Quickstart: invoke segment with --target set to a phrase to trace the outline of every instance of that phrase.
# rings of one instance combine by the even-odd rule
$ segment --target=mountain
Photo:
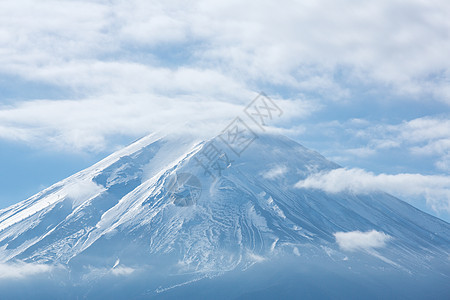
[[[361,195],[345,192],[331,195],[319,190],[297,188],[296,183],[313,173],[340,168],[337,164],[283,136],[272,134],[261,134],[249,140],[238,141],[222,136],[204,141],[188,136],[154,134],[141,139],[90,167],[52,186],[22,202],[0,211],[0,263],[15,263],[53,266],[57,272],[64,273],[49,290],[71,290],[70,297],[123,297],[132,298],[163,297],[185,297],[244,298],[285,296],[296,297],[301,290],[305,298],[346,298],[350,295],[407,296],[412,298],[432,295],[445,298],[450,295],[450,225],[382,191]],[[55,283],[55,275],[48,280]],[[272,278],[267,274],[279,274]]]

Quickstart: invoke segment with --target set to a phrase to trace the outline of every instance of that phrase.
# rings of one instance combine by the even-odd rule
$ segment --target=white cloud
[[[432,140],[444,138],[449,137],[450,133],[450,120],[447,118],[435,118],[426,117],[422,118],[419,118],[406,122],[399,126],[397,126],[404,140],[415,141]]]
[[[418,154],[425,154],[429,155],[434,154],[441,154],[449,149],[450,131],[450,120],[446,117],[422,117],[403,122],[399,124],[391,125],[379,125],[367,128],[359,133],[366,136],[380,138],[380,140],[374,140],[381,147],[389,145],[395,147],[401,144],[410,147],[411,152]]]
[[[41,264],[27,263],[19,262],[17,263],[0,263],[0,279],[21,279],[26,278],[30,276],[46,273],[48,273],[54,269],[54,267],[49,265]]]
[[[365,78],[396,86],[400,93],[415,93],[419,90],[427,89],[424,74],[433,69],[446,69],[441,63],[445,58],[443,54],[432,58],[435,48],[425,41],[448,48],[450,42],[435,31],[436,27],[446,32],[450,22],[444,20],[443,12],[449,10],[449,6],[441,2],[433,3],[434,7],[418,1],[409,2],[406,7],[401,1],[354,2],[328,1],[289,3],[276,3],[266,2],[255,4],[230,2],[220,5],[199,5],[200,10],[210,22],[209,31],[215,45],[221,45],[220,49],[213,49],[206,53],[210,59],[224,58],[238,68],[246,66],[252,75],[260,76],[275,82],[282,82],[305,88],[317,89],[318,85],[312,78],[325,78],[339,66],[354,68],[354,77]],[[222,25],[225,17],[228,21],[227,26]],[[416,19],[424,19],[423,23],[418,24]],[[430,14],[423,14],[425,9]],[[194,22],[194,28],[199,24]],[[441,82],[440,87],[446,86]],[[234,29],[234,34],[229,33]]]
[[[371,146],[378,149],[382,148],[397,147],[401,145],[412,146],[417,146],[422,144],[427,145],[431,143],[445,143],[450,137],[450,119],[446,116],[434,116],[436,117],[427,116],[406,121],[396,124],[378,124],[374,125],[368,122],[363,128],[354,128],[351,121],[346,124],[338,124],[343,127],[344,127],[358,137],[368,139]],[[440,151],[442,148],[437,147]]]
[[[436,211],[445,211],[450,212],[450,176],[411,174],[398,174],[394,175],[384,174],[375,175],[374,173],[355,168],[353,169],[339,168],[326,172],[322,172],[313,174],[296,184],[296,188],[305,188],[320,189],[330,193],[337,193],[346,191],[359,194],[364,194],[376,191],[384,191],[403,198],[404,200],[408,201],[410,197],[425,197],[429,206]]]
[[[117,276],[126,276],[131,274],[136,271],[135,270],[135,269],[128,267],[123,266],[119,266],[114,268],[110,271],[112,275]]]
[[[243,107],[240,102],[222,101],[211,96],[195,95],[162,96],[153,94],[144,93],[140,94],[126,94],[107,95],[81,100],[67,100],[61,101],[45,100],[31,101],[19,103],[14,106],[0,110],[0,138],[21,141],[38,145],[47,145],[68,150],[77,150],[100,151],[110,146],[108,140],[116,135],[139,137],[154,131],[165,130],[188,131],[208,136],[218,134],[236,116],[242,112]],[[294,117],[301,117],[309,114],[314,107],[305,100],[292,100],[286,99],[276,102],[285,112],[286,121]],[[242,101],[250,102],[256,94],[242,93],[249,96]]]
[[[418,156],[423,162],[432,161],[439,170],[448,171],[446,162],[446,158],[450,152],[450,118],[445,115],[421,117],[395,124],[380,123],[376,124],[363,120],[356,121],[352,119],[344,122],[337,121],[314,125],[318,132],[326,134],[326,149],[323,150],[331,157],[337,158],[340,161],[350,162],[356,159],[382,154],[385,157],[389,157],[392,153],[396,156],[400,155],[404,160],[417,160]],[[335,137],[336,144],[332,147],[328,146]],[[433,164],[429,164],[429,169],[433,169]],[[340,144],[342,140],[346,141],[345,145]]]
[[[97,195],[104,191],[105,189],[97,184],[90,180],[86,180],[82,181],[75,181],[77,182],[67,184],[59,193],[59,195],[65,194],[67,198],[71,199],[74,207],[86,202],[86,200],[95,195]]]
[[[386,242],[388,242],[392,237],[384,233],[374,230],[366,232],[357,231],[347,232],[338,232],[334,234],[336,241],[341,249],[345,251],[369,251],[378,248],[382,248],[386,246]]]
[[[418,156],[434,156],[436,161],[435,166],[442,170],[447,171],[446,158],[450,152],[450,119],[446,117],[423,117],[404,122],[394,125],[379,125],[367,129],[365,134],[372,140],[368,143],[378,149],[383,149],[401,147],[407,148],[411,154]]]
[[[232,118],[241,107],[230,103],[215,101],[209,102],[203,98],[189,97],[170,98],[154,96],[149,98],[144,93],[124,96],[111,95],[92,99],[80,100],[54,101],[46,100],[22,103],[12,108],[0,111],[0,137],[43,145],[50,143],[53,146],[69,149],[77,149],[94,151],[103,149],[108,146],[107,138],[116,135],[140,136],[168,127],[180,128],[188,122],[202,129],[219,130],[221,126],[226,126],[223,119]],[[201,123],[210,124],[206,127]]]
[[[450,154],[444,155],[441,159],[436,162],[436,167],[442,170],[446,171],[450,173]]]
[[[393,92],[411,95],[434,94],[433,98],[450,104],[448,87],[450,63],[445,54],[450,52],[450,42],[446,35],[450,28],[450,5],[445,1],[394,1],[352,2],[324,0],[295,2],[201,1],[193,3],[182,1],[61,1],[49,0],[37,5],[31,0],[0,2],[0,73],[35,83],[43,83],[66,90],[71,97],[59,104],[43,101],[33,101],[0,108],[0,137],[21,140],[54,142],[81,148],[103,147],[110,134],[140,135],[151,130],[162,120],[154,120],[145,113],[171,119],[194,119],[199,122],[212,124],[226,104],[246,104],[260,88],[273,85],[313,93],[323,98],[338,100],[348,97],[351,91],[340,79],[392,88]],[[194,98],[198,109],[191,109],[187,94]],[[198,112],[210,110],[215,118],[208,118],[209,111],[197,119]],[[230,110],[226,108],[222,118],[228,118]]]
[[[329,91],[328,95],[339,98],[347,94],[346,90],[333,79],[333,71],[344,66],[354,70],[354,77],[368,77],[375,80],[396,85],[399,91],[415,91],[413,84],[418,85],[417,89],[443,91],[448,74],[444,72],[433,81],[436,86],[431,87],[427,76],[447,70],[449,66],[446,62],[445,49],[449,49],[450,43],[442,34],[448,31],[450,24],[446,17],[450,7],[445,1],[424,2],[411,0],[407,5],[400,1],[353,2],[321,0],[314,3],[304,2],[293,3],[289,1],[252,3],[244,1],[213,2],[203,1],[189,4],[183,1],[144,1],[138,0],[123,2],[47,1],[37,7],[28,0],[1,3],[2,34],[3,70],[25,75],[30,65],[39,71],[56,66],[64,66],[66,62],[76,64],[86,59],[100,59],[103,54],[119,54],[129,50],[130,43],[139,50],[152,53],[156,46],[176,46],[196,63],[219,66],[218,70],[240,72],[243,77],[296,86],[317,91]],[[200,43],[185,47],[189,40]],[[159,60],[151,54],[150,60]]]
[[[288,168],[286,166],[282,165],[277,165],[279,166],[275,166],[262,175],[264,179],[275,179],[283,176],[288,170]]]
[[[422,155],[432,155],[436,154],[440,155],[449,153],[450,151],[450,138],[446,139],[444,139],[434,140],[427,143],[426,145],[422,146],[415,146],[411,148],[412,153]]]

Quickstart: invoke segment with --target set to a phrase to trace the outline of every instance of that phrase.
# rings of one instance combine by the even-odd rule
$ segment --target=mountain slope
[[[256,263],[269,260],[284,253],[308,260],[328,259],[344,268],[364,264],[374,268],[391,268],[409,274],[423,274],[424,270],[449,278],[450,224],[418,210],[393,196],[380,192],[364,195],[345,193],[329,195],[321,191],[295,188],[295,183],[314,172],[329,170],[340,167],[314,152],[283,136],[265,134],[258,137],[241,155],[237,155],[219,138],[208,141],[201,141],[190,137],[150,135],[115,153],[91,167],[60,182],[25,201],[0,211],[0,262],[17,261],[54,264],[62,264],[74,269],[89,266],[109,268],[118,264],[134,268],[145,265],[158,268],[160,274],[218,274],[236,269],[244,270]],[[362,248],[357,251],[344,251],[336,241],[336,232],[373,231],[387,235],[386,246]],[[215,168],[205,169],[199,164],[211,150],[211,146],[221,151]]]

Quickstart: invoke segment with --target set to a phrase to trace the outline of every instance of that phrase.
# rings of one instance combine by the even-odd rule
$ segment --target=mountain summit
[[[153,282],[147,286],[141,277],[138,285],[143,289],[133,297],[169,295],[175,290],[203,284],[196,281],[205,278],[217,278],[228,273],[250,272],[286,256],[303,266],[308,265],[316,270],[327,268],[326,274],[345,272],[346,276],[366,274],[373,272],[400,274],[419,282],[424,278],[435,278],[440,281],[449,283],[450,224],[433,217],[382,191],[363,195],[346,192],[330,195],[322,191],[295,187],[297,182],[316,172],[327,171],[341,167],[282,135],[261,134],[238,152],[226,139],[220,138],[204,141],[185,136],[163,136],[154,134],[141,139],[92,166],[54,185],[22,202],[0,211],[0,262],[6,263],[17,262],[56,266],[81,274],[77,279],[96,278],[96,274],[126,276],[151,270]],[[449,285],[442,284],[437,295],[444,295],[450,291]]]

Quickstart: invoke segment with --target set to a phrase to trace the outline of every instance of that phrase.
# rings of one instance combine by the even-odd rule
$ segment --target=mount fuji
[[[162,298],[334,298],[450,298],[450,224],[427,214],[383,191],[361,194],[346,192],[330,194],[320,190],[301,188],[295,184],[312,174],[329,171],[341,167],[322,156],[281,135],[264,133],[254,139],[243,152],[237,152],[221,138],[202,140],[189,136],[152,134],[111,155],[94,165],[50,187],[22,202],[0,211],[0,265],[45,270],[22,280],[0,277],[0,294],[10,298],[104,298],[133,299]]]

